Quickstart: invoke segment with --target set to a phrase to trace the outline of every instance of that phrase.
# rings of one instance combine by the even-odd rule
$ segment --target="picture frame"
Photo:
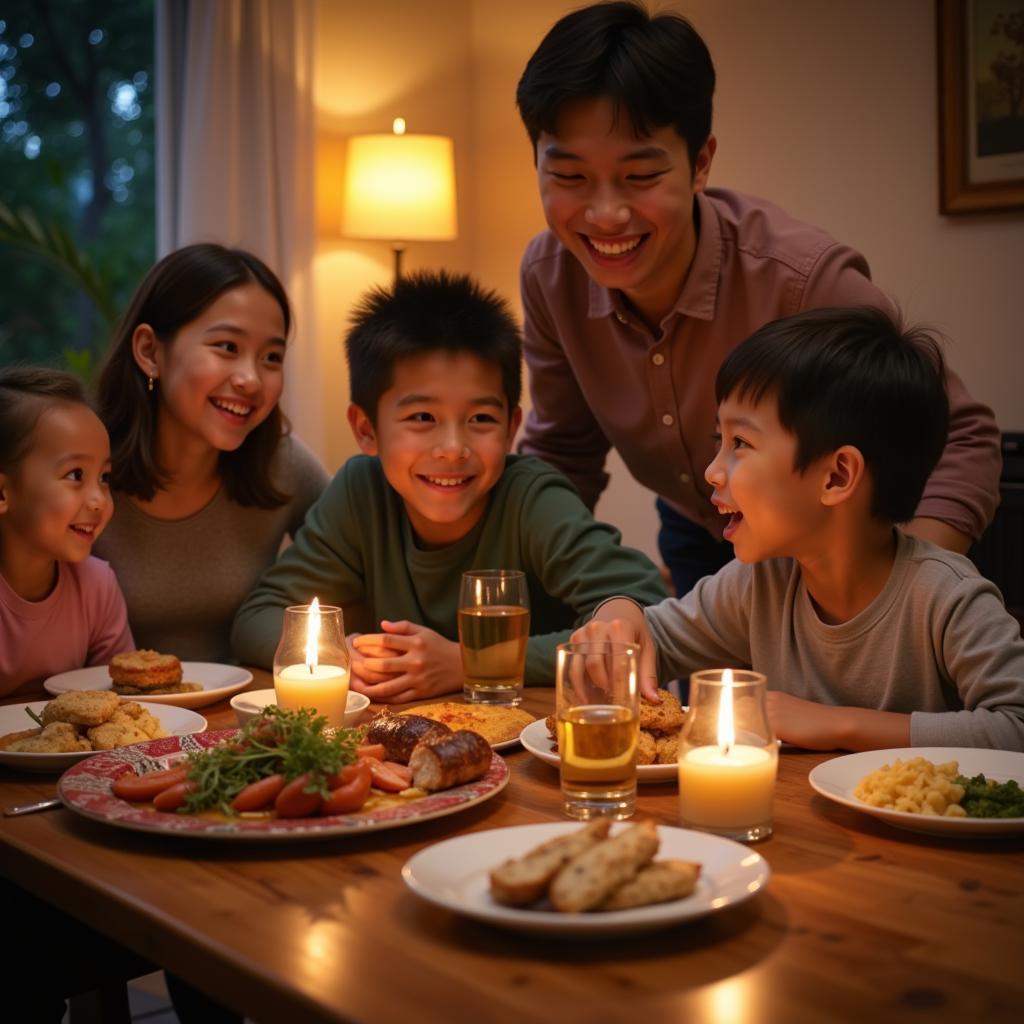
[[[1024,209],[1024,96],[1024,83],[1018,83],[1019,67],[1024,66],[1024,0],[936,0],[940,159],[940,213],[948,215],[970,214],[991,211]]]

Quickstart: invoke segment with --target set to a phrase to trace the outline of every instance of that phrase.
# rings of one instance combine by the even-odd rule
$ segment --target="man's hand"
[[[381,622],[382,634],[365,634],[353,639],[353,646],[360,656],[357,660],[354,655],[351,670],[351,684],[353,689],[380,703],[400,703],[462,690],[462,666],[459,646],[426,627],[405,621],[393,622],[385,620]]]

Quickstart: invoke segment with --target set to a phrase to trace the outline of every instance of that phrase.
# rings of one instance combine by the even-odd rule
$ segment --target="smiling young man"
[[[347,342],[352,401],[348,420],[363,454],[347,461],[309,514],[294,543],[266,573],[237,615],[232,640],[243,662],[270,665],[285,607],[318,596],[322,602],[343,606],[350,630],[356,622],[381,631],[352,636],[352,686],[377,701],[396,703],[463,689],[457,632],[458,588],[463,571],[484,568],[522,569],[526,574],[530,593],[531,630],[525,673],[526,683],[552,683],[556,646],[606,598],[622,588],[644,605],[665,595],[655,566],[639,552],[620,546],[618,531],[592,519],[565,477],[541,461],[508,453],[520,421],[521,343],[518,329],[504,302],[466,277],[444,273],[403,276],[392,289],[372,291],[355,311]]]
[[[683,18],[669,13],[652,16],[637,2],[595,4],[565,16],[552,28],[528,62],[518,86],[517,103],[534,149],[540,194],[549,229],[529,243],[520,268],[525,344],[533,406],[527,417],[520,451],[541,457],[566,472],[590,509],[608,482],[603,466],[610,447],[616,448],[634,477],[658,496],[661,552],[679,594],[732,557],[701,471],[713,455],[714,375],[727,353],[764,323],[809,308],[866,304],[890,311],[891,303],[872,282],[863,256],[762,199],[707,186],[717,143],[710,130],[715,71],[703,40]],[[952,419],[947,444],[908,531],[962,552],[984,530],[996,506],[1000,463],[998,431],[989,410],[972,401],[957,376],[947,374]]]
[[[769,715],[779,739],[805,748],[854,750],[916,746],[987,747],[1024,751],[1024,639],[993,584],[979,576],[970,560],[894,528],[912,517],[949,427],[940,348],[923,330],[902,330],[875,308],[812,310],[768,324],[729,354],[717,377],[718,449],[705,472],[716,514],[724,518],[737,558],[680,599],[671,598],[645,610],[626,600],[608,600],[574,638],[641,642],[641,688],[650,696],[657,680],[720,665],[752,668],[767,675]]]

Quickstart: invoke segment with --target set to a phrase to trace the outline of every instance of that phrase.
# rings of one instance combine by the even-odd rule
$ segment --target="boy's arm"
[[[532,281],[524,258],[521,274],[521,295],[524,319],[524,356],[528,366],[531,407],[527,414],[518,450],[524,454],[537,456],[564,473],[573,483],[587,508],[592,511],[609,480],[604,465],[610,446],[580,389],[547,311],[545,300],[536,283]]]
[[[612,526],[594,520],[566,479],[555,471],[545,469],[524,488],[511,491],[519,508],[506,507],[505,516],[519,515],[518,532],[524,570],[549,596],[570,607],[575,614],[574,627],[582,626],[602,601],[620,594],[644,606],[664,599],[667,595],[661,576],[651,561],[639,551],[620,545],[620,533]],[[555,647],[570,639],[571,629],[551,632],[551,624],[531,617],[531,632],[527,656],[526,677],[528,684],[550,685],[554,681]]]
[[[343,468],[309,512],[293,543],[278,558],[277,562],[267,570],[236,614],[231,635],[232,647],[242,663],[269,668],[281,634],[285,607],[310,603],[314,596],[323,604],[350,606],[362,600],[364,593],[364,577],[362,555],[356,534],[357,520],[351,511],[350,490]]]
[[[838,749],[854,751],[907,747],[911,745],[911,715],[863,708],[839,707],[821,704],[778,691],[769,691],[767,695],[768,714],[776,737],[784,742],[809,750],[833,750]]]
[[[914,746],[969,746],[1024,751],[1024,644],[1020,625],[1005,608],[998,590],[991,582],[971,573],[951,589],[930,627],[935,640],[935,653],[943,674],[955,687],[963,709],[944,712],[914,712],[911,718],[911,737]]]

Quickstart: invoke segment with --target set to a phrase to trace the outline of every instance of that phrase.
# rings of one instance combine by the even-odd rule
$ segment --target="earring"
[[[148,376],[147,389],[148,392],[154,392],[154,379],[152,376]]]

